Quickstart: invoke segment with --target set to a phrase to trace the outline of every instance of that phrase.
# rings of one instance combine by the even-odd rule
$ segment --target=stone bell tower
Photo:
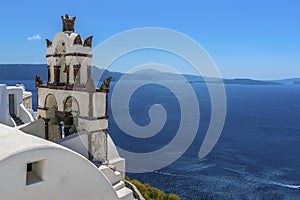
[[[100,88],[95,87],[94,81],[91,77],[92,45],[92,35],[83,40],[81,36],[73,31],[76,17],[70,17],[66,15],[61,17],[62,21],[62,32],[58,32],[52,41],[46,39],[47,48],[46,53],[48,72],[48,79],[45,85],[39,76],[36,77],[36,85],[38,92],[38,116],[45,121],[45,139],[53,141],[75,134],[82,136],[82,141],[87,148],[86,156],[91,160],[105,162],[107,161],[107,145],[108,123],[108,95],[111,78],[106,79]]]

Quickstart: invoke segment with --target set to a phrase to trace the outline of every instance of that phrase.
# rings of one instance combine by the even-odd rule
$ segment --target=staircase
[[[11,116],[15,122],[17,126],[23,125],[24,124],[20,118],[13,114],[11,114]]]
[[[111,183],[114,189],[115,190],[119,200],[131,200],[133,195],[133,191],[125,186],[125,182],[123,181],[122,174],[119,172],[111,168],[106,165],[101,165],[99,168],[99,169],[106,177]]]

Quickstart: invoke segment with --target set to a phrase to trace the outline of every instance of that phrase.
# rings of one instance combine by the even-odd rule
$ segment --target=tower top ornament
[[[67,13],[65,16],[61,16],[63,27],[63,32],[70,31],[70,32],[74,32],[74,26],[76,17],[69,17]]]

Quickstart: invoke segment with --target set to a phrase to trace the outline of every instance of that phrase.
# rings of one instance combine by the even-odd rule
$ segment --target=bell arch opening
[[[78,121],[78,116],[80,112],[79,107],[78,101],[74,97],[70,96],[69,98],[68,96],[64,102],[64,117],[63,121],[64,125],[64,137],[68,137],[67,136],[72,134],[77,133]]]
[[[67,80],[67,76],[68,70],[66,63],[66,44],[64,40],[62,39],[56,43],[55,50],[54,52],[57,57],[56,58],[56,64],[54,68],[54,83],[59,84],[57,85],[62,85],[66,84]]]

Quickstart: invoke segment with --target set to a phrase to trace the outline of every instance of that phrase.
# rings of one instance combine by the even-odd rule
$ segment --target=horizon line
[[[267,78],[259,79],[252,77],[240,77],[235,76],[231,77],[222,77],[223,81],[225,79],[248,79],[260,81],[278,81],[292,79],[299,79],[300,77],[291,77],[273,78]],[[2,65],[47,65],[47,63],[0,63],[0,67]],[[181,73],[184,75],[198,76],[201,77],[200,75],[195,74]],[[125,73],[127,72],[117,71],[109,71],[112,72]],[[210,78],[216,78],[214,77],[207,77]],[[97,66],[92,66],[95,67],[97,68]],[[167,72],[162,72],[165,73]],[[159,71],[158,69],[157,71]]]

